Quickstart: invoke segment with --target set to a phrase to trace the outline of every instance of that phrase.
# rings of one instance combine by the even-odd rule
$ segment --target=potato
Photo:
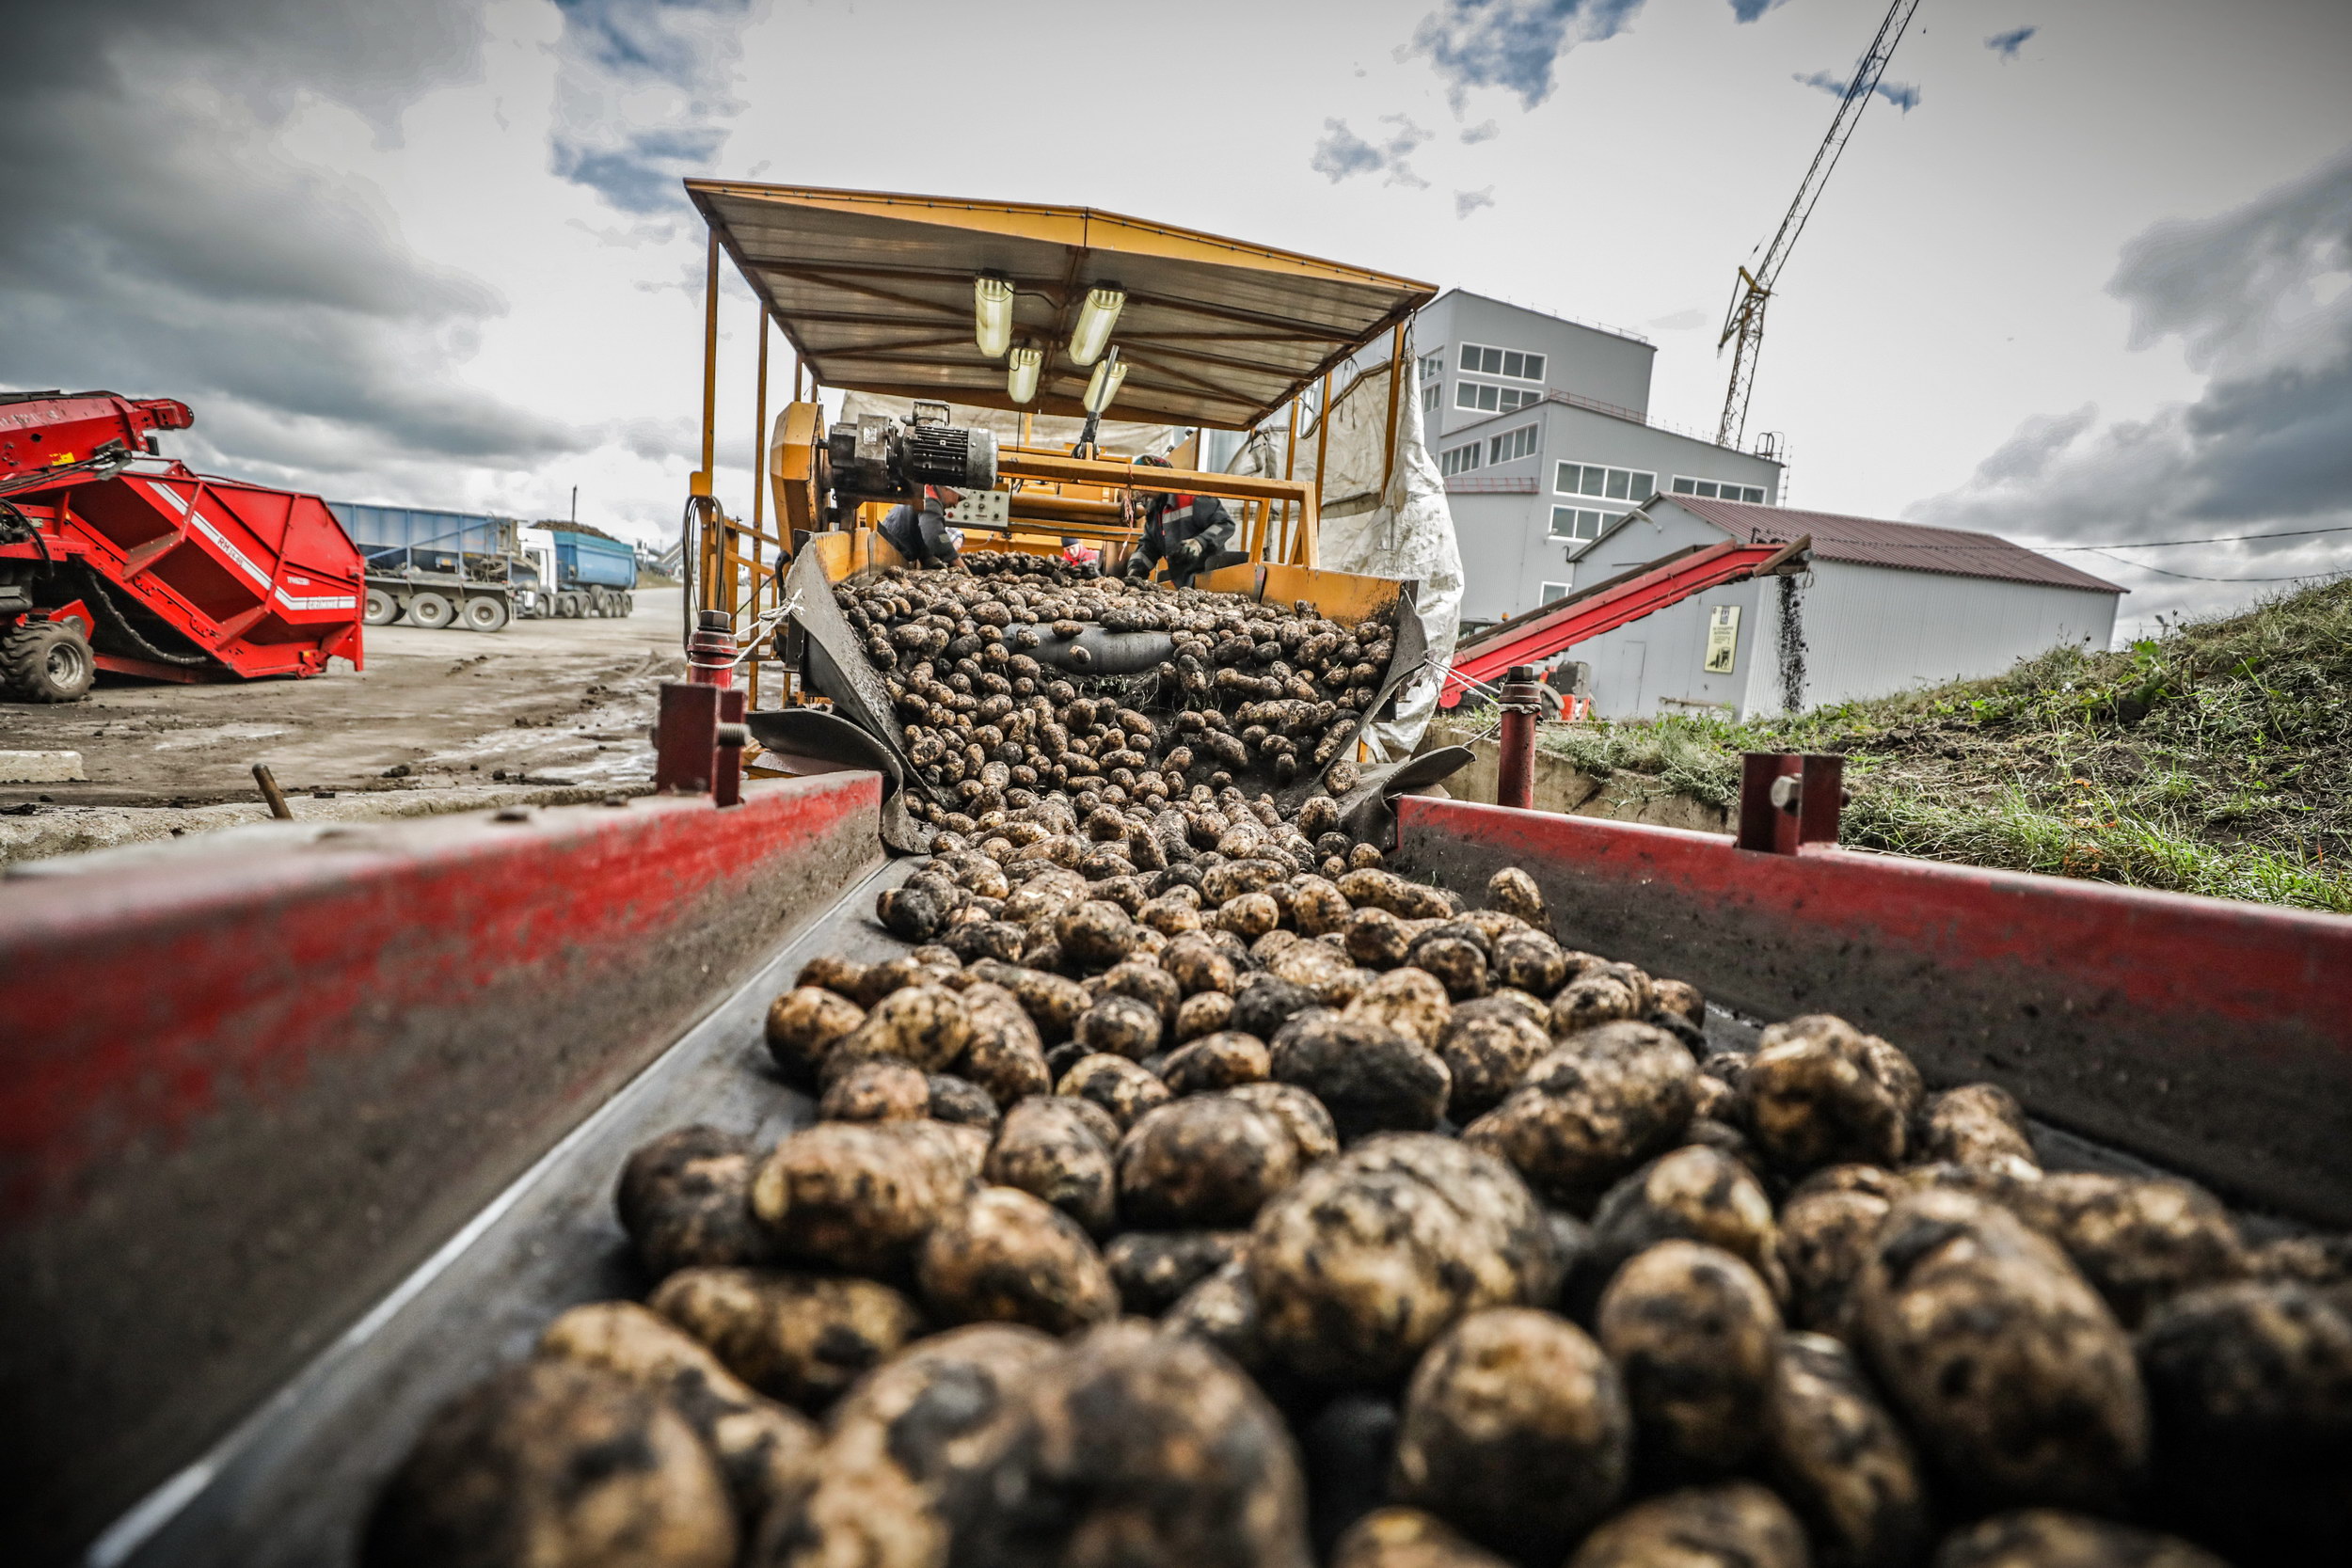
[[[1160,1067],[1160,1075],[1172,1093],[1180,1097],[1219,1091],[1247,1084],[1266,1081],[1270,1072],[1270,1053],[1265,1043],[1255,1037],[1229,1030],[1197,1038],[1169,1053]]]
[[[1311,1011],[1295,1017],[1276,1034],[1269,1050],[1272,1079],[1307,1089],[1327,1107],[1343,1143],[1380,1131],[1426,1131],[1440,1121],[1451,1087],[1450,1074],[1439,1057],[1408,1036],[1377,1022]]]
[[[796,989],[821,989],[853,1000],[864,989],[866,972],[869,966],[835,955],[824,955],[813,958],[803,966],[795,982]]]
[[[1574,973],[1552,998],[1548,1026],[1555,1037],[1563,1039],[1605,1023],[1641,1019],[1649,1009],[1647,977],[1629,966],[1600,963],[1586,967],[1581,973]]]
[[[899,1291],[871,1280],[746,1268],[694,1268],[675,1273],[649,1299],[653,1310],[707,1348],[737,1377],[767,1396],[813,1413],[820,1412],[865,1370],[887,1359],[924,1330],[922,1313]]]
[[[2028,1137],[2025,1115],[2013,1096],[1994,1084],[1972,1084],[1928,1097],[1917,1119],[1910,1151],[1916,1160],[1999,1170],[2008,1175],[2030,1178],[2041,1165]]]
[[[2240,1282],[2196,1290],[2155,1307],[2139,1338],[2137,1355],[2158,1433],[2155,1497],[2164,1517],[2242,1562],[2315,1563],[2352,1560],[2352,1321],[2327,1305],[2317,1290],[2301,1284]]]
[[[2129,1342],[2106,1307],[2055,1245],[1994,1204],[1948,1188],[1919,1193],[1896,1205],[1872,1242],[1860,1283],[1857,1318],[1871,1367],[1957,1497],[1989,1504],[2110,1507],[2130,1492],[2145,1464],[2149,1441],[2148,1410]]]
[[[1052,1078],[1045,1062],[1041,1037],[1033,1020],[1013,992],[999,984],[975,979],[961,992],[971,1026],[971,1038],[951,1070],[983,1089],[1000,1111],[1028,1096],[1050,1092]]]
[[[1809,1561],[1804,1529],[1784,1502],[1766,1488],[1750,1481],[1735,1481],[1713,1485],[1692,1487],[1643,1501],[1609,1520],[1592,1533],[1566,1564],[1566,1568],[1806,1568]]]
[[[1081,1226],[1058,1210],[1025,1192],[1011,1187],[984,1187],[967,1203],[938,1224],[925,1240],[917,1259],[916,1275],[924,1303],[935,1320],[946,1323],[1002,1322],[1022,1323],[1062,1335],[1117,1314],[1120,1296],[1102,1258]]]
[[[785,1080],[798,1087],[810,1087],[832,1050],[864,1022],[865,1013],[856,1004],[828,990],[803,985],[776,997],[766,1017],[765,1038],[771,1056]]]
[[[882,891],[877,897],[876,917],[892,934],[912,942],[929,942],[945,931],[950,914],[958,905],[958,891],[941,881],[918,877],[906,884]]]
[[[1319,876],[1309,875],[1300,878],[1292,891],[1287,916],[1288,922],[1300,935],[1310,938],[1343,929],[1351,916],[1352,907],[1334,883]]]
[[[1302,1167],[1336,1153],[1340,1146],[1337,1130],[1328,1111],[1311,1092],[1293,1085],[1268,1082],[1247,1084],[1227,1091],[1231,1097],[1255,1105],[1279,1117],[1299,1148]]]
[[[1267,965],[1268,974],[1305,988],[1320,1006],[1342,1006],[1362,990],[1370,972],[1354,967],[1340,947],[1319,941],[1303,941],[1278,953]]]
[[[1242,937],[1245,941],[1257,939],[1273,931],[1280,921],[1280,911],[1274,898],[1264,892],[1252,892],[1237,895],[1224,902],[1218,909],[1216,921],[1218,927]]]
[[[1490,877],[1486,891],[1486,907],[1515,916],[1537,931],[1549,932],[1550,922],[1540,893],[1531,876],[1518,867],[1506,867]]]
[[[1452,1077],[1447,1114],[1455,1122],[1465,1124],[1502,1102],[1530,1067],[1552,1049],[1553,1043],[1541,1023],[1531,1022],[1514,1002],[1488,997],[1453,1008],[1436,1046]]]
[[[2008,1208],[2059,1245],[2127,1328],[2137,1326],[2152,1307],[2184,1291],[2241,1276],[2246,1271],[2245,1251],[2228,1212],[2210,1195],[2182,1181],[2066,1172],[2022,1183],[2007,1196]]]
[[[1337,890],[1354,908],[1377,907],[1404,919],[1447,919],[1455,911],[1453,901],[1438,889],[1410,882],[1385,870],[1359,868],[1348,872],[1337,880]]]
[[[1776,1303],[1788,1299],[1788,1284],[1778,1257],[1778,1233],[1770,1199],[1756,1177],[1734,1158],[1708,1147],[1688,1144],[1650,1163],[1612,1188],[1596,1210],[1592,1228],[1593,1271],[1604,1280],[1628,1259],[1662,1241],[1688,1240],[1718,1247],[1741,1259],[1763,1279]]]
[[[1705,1004],[1703,995],[1695,987],[1683,980],[1652,978],[1652,1013],[1669,1013],[1680,1019],[1695,1029],[1703,1031],[1705,1022]]]
[[[1853,1317],[1859,1281],[1873,1239],[1900,1194],[1836,1186],[1817,1187],[1809,1180],[1784,1206],[1778,1224],[1778,1252],[1790,1283],[1790,1321],[1799,1327],[1857,1344]],[[1876,1171],[1876,1167],[1837,1165],[1816,1175],[1849,1169]]]
[[[480,1382],[438,1407],[376,1497],[364,1526],[358,1558],[366,1568],[503,1568],[519,1563],[659,1564],[662,1568],[731,1568],[739,1531],[721,1469],[687,1420],[661,1399],[608,1371],[558,1359],[535,1359]]]
[[[1406,1392],[1395,1451],[1391,1497],[1437,1514],[1473,1538],[1515,1558],[1553,1562],[1618,1502],[1630,1466],[1632,1426],[1618,1371],[1583,1330],[1550,1313],[1524,1308],[1493,1308],[1466,1315],[1435,1342],[1420,1361]]]
[[[1518,990],[1539,998],[1549,998],[1566,982],[1566,957],[1555,942],[1536,931],[1507,932],[1493,942],[1491,965],[1493,985]]]
[[[972,1036],[971,1020],[960,994],[936,985],[917,983],[896,990],[877,1001],[855,1029],[836,1042],[827,1056],[828,1065],[846,1059],[898,1057],[926,1071],[944,1070],[962,1053]]]
[[[1404,962],[1411,943],[1404,923],[1384,908],[1365,907],[1354,910],[1343,927],[1347,956],[1358,964],[1376,969],[1390,969]]]
[[[1311,1568],[1304,1486],[1295,1448],[1278,1414],[1248,1378],[1199,1341],[1131,1322],[1098,1326],[1041,1368],[1025,1388],[1010,1439],[961,1495],[950,1568],[1025,1568],[1149,1561]]]
[[[2189,1543],[2107,1520],[2052,1509],[2028,1509],[1991,1516],[1947,1537],[1934,1554],[1933,1568],[2230,1568],[2223,1560]]]
[[[1260,1212],[1246,1263],[1265,1345],[1283,1364],[1311,1379],[1329,1383],[1375,1383],[1400,1376],[1438,1335],[1470,1310],[1547,1301],[1559,1285],[1549,1229],[1533,1195],[1505,1164],[1456,1141],[1430,1134],[1382,1134],[1313,1166]]]
[[[1138,1061],[1158,1052],[1164,1036],[1161,1018],[1154,1006],[1127,995],[1112,994],[1100,997],[1078,1021],[1073,1039],[1089,1053],[1113,1054]]]
[[[1200,1280],[1239,1258],[1248,1242],[1247,1230],[1133,1231],[1114,1239],[1104,1250],[1104,1259],[1126,1311],[1142,1316],[1158,1316]]]
[[[949,926],[941,941],[964,965],[984,958],[1006,962],[1016,962],[1026,941],[1026,928],[1013,922],[985,918]]]
[[[986,1134],[929,1120],[872,1124],[821,1123],[792,1132],[769,1155],[755,1176],[751,1195],[755,1216],[775,1237],[785,1255],[862,1273],[903,1270],[930,1227],[964,1196],[977,1164],[955,1132],[974,1132],[985,1148]]]
[[[1016,964],[1001,964],[992,960],[979,960],[966,971],[977,978],[1001,987],[1014,997],[1034,1024],[1042,1045],[1051,1046],[1069,1039],[1077,1021],[1094,1000],[1077,983],[1060,975]]]
[[[1904,1433],[1880,1402],[1852,1353],[1838,1340],[1816,1334],[1795,1333],[1784,1337],[1765,1411],[1764,1464],[1780,1493],[1806,1521],[1824,1568],[1900,1568],[1916,1560],[1927,1538],[1929,1509],[1915,1455]]]
[[[1419,968],[1404,968],[1379,977],[1348,1004],[1343,1015],[1351,1021],[1382,1025],[1407,1036],[1425,1049],[1436,1049],[1450,1017],[1453,1006],[1443,983]]]
[[[618,1216],[643,1266],[657,1278],[690,1265],[755,1263],[769,1259],[774,1243],[754,1220],[749,1196],[756,1159],[750,1139],[699,1124],[676,1130],[638,1148],[627,1163],[615,1195]]]
[[[1064,908],[1053,920],[1053,937],[1067,961],[1089,971],[1105,970],[1127,957],[1135,945],[1137,929],[1125,911],[1113,902],[1091,898]]]
[[[1253,1375],[1268,1370],[1269,1355],[1260,1307],[1248,1275],[1246,1254],[1200,1279],[1184,1292],[1161,1318],[1162,1332],[1190,1337],[1209,1345]]]
[[[778,1520],[748,1560],[783,1568],[827,1568],[849,1562],[863,1568],[937,1568],[947,1560],[955,1512],[962,1508],[972,1481],[1000,1452],[1020,1416],[1019,1392],[1058,1352],[1058,1341],[1036,1330],[1000,1323],[967,1326],[922,1340],[866,1376],[838,1405],[830,1420],[819,1481],[802,1517]]]
[[[665,1402],[690,1423],[719,1464],[739,1516],[754,1524],[771,1507],[796,1507],[816,1482],[820,1435],[809,1418],[756,1393],[727,1370],[706,1347],[661,1317],[633,1302],[586,1304],[563,1313],[539,1336],[535,1354],[610,1372]]]
[[[1087,1101],[1107,1112],[1122,1132],[1143,1113],[1172,1099],[1167,1085],[1152,1072],[1122,1056],[1101,1053],[1086,1055],[1071,1068],[1057,1086],[1056,1094]]]
[[[930,1119],[941,1122],[967,1126],[991,1134],[1000,1119],[1000,1112],[990,1093],[978,1085],[955,1074],[928,1074],[929,1098],[928,1113]]]
[[[870,1011],[883,997],[909,987],[927,984],[944,984],[952,973],[958,972],[952,955],[946,955],[945,962],[936,964],[918,958],[910,954],[865,968],[851,1000]]]
[[[1173,1035],[1175,1042],[1185,1042],[1226,1030],[1231,1026],[1234,1006],[1232,996],[1223,991],[1208,990],[1188,997],[1179,1006]]]
[[[1152,1006],[1158,1013],[1163,1030],[1173,1027],[1184,994],[1176,979],[1156,960],[1130,959],[1105,972],[1102,978],[1102,995],[1126,995]]]
[[[1549,1202],[1586,1215],[1609,1186],[1678,1141],[1692,1116],[1696,1070],[1687,1051],[1670,1036],[1649,1024],[1620,1021],[1575,1035],[1534,1064],[1503,1102],[1464,1130],[1465,1142],[1510,1162]]]
[[[1385,1507],[1366,1514],[1348,1527],[1339,1540],[1330,1558],[1331,1568],[1510,1568],[1504,1560],[1455,1533],[1433,1515],[1411,1508]]]
[[[1300,1168],[1297,1147],[1280,1117],[1248,1102],[1218,1094],[1176,1101],[1143,1113],[1127,1132],[1117,1153],[1120,1212],[1129,1224],[1149,1228],[1214,1228],[1248,1226],[1267,1200],[1295,1181]]]
[[[929,1117],[931,1094],[929,1075],[906,1062],[874,1058],[853,1062],[829,1082],[818,1104],[818,1118],[828,1121],[872,1122],[918,1119]]]
[[[1796,1175],[1836,1162],[1899,1164],[1907,1153],[1907,1124],[1921,1101],[1923,1087],[1915,1068],[1894,1047],[1830,1015],[1812,1015],[1766,1027],[1740,1083],[1746,1127],[1766,1157]]]
[[[1140,924],[1171,939],[1189,932],[1197,932],[1204,928],[1205,923],[1197,907],[1173,898],[1164,896],[1148,901],[1136,911],[1135,917]]]
[[[1271,974],[1254,973],[1239,979],[1232,988],[1233,1008],[1228,1027],[1270,1040],[1287,1020],[1301,1010],[1319,1005],[1312,990]]]
[[[1742,1259],[1722,1249],[1688,1241],[1666,1241],[1639,1253],[1618,1270],[1600,1299],[1597,1338],[1622,1371],[1636,1427],[1642,1471],[1653,1481],[1672,1481],[1724,1474],[1740,1466],[1756,1448],[1777,1358],[1781,1322],[1766,1284]]]
[[[1207,992],[1233,992],[1239,972],[1232,958],[1206,936],[1173,940],[1160,957],[1159,965],[1176,980],[1184,996],[1189,998]]]
[[[1116,1222],[1116,1174],[1113,1156],[1120,1131],[1108,1114],[1088,1100],[1041,1094],[1020,1101],[1007,1113],[982,1167],[983,1179],[993,1184],[1023,1190],[1062,1211],[1096,1237],[1109,1234]]]

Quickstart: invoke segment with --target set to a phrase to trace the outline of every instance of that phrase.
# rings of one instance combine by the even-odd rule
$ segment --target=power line
[[[2262,583],[2315,580],[2340,575],[2336,571],[2281,577],[2246,578],[2217,578],[2172,572],[2157,568],[2101,550],[2093,550],[2119,563],[2132,566],[2136,569],[2180,579],[2219,583]]]
[[[2069,551],[2098,551],[2116,548],[2158,547],[2307,536],[2352,531],[2352,524],[2315,529],[2165,541],[2130,542],[2095,546],[2045,546],[2041,548],[2051,553]]]

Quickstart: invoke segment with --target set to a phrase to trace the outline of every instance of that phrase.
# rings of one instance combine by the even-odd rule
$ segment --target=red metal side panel
[[[1784,855],[1736,850],[1728,837],[1408,797],[1399,800],[1402,859],[1468,894],[1502,865],[1522,865],[1543,887],[1564,941],[1693,982],[1712,999],[1765,1019],[1835,1011],[1904,1047],[1934,1083],[1998,1081],[2046,1119],[2144,1154],[2261,1203],[2336,1225],[2352,1221],[2352,918],[1828,848]]]
[[[0,1383],[8,1410],[41,1415],[0,1425],[1,1532],[56,1546],[82,1538],[189,1457],[421,1259],[705,1009],[791,927],[825,908],[878,860],[879,778],[868,772],[754,784],[731,811],[693,798],[541,811],[517,823],[486,816],[281,832],[118,867],[0,883],[0,1016],[8,1043],[0,1085]]]

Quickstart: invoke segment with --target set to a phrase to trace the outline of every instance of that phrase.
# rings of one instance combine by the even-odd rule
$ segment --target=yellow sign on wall
[[[1704,668],[1707,673],[1726,673],[1734,671],[1740,608],[1735,605],[1712,607],[1709,614]]]

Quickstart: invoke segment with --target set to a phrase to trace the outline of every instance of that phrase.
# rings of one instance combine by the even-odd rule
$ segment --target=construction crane
[[[1716,439],[1718,445],[1737,448],[1744,435],[1749,398],[1760,351],[1767,306],[1774,291],[1779,271],[1788,259],[1915,11],[1920,0],[1893,0],[1869,47],[1858,64],[1829,129],[1815,154],[1794,199],[1760,260],[1739,270],[1734,292],[1719,338],[1718,352],[1726,344],[1735,344],[1730,378]]]

